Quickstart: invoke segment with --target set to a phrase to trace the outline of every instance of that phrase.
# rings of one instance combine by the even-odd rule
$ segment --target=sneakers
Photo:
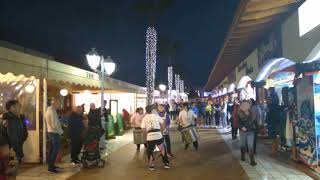
[[[167,154],[168,157],[173,158],[175,156],[172,154]]]
[[[170,169],[172,167],[168,164],[170,163],[165,163],[164,166],[165,169]]]
[[[150,165],[149,168],[150,171],[154,171],[155,170],[155,166],[154,165]]]
[[[151,171],[155,171],[155,166],[153,165],[151,165],[147,168]],[[169,163],[165,163],[164,166],[165,169],[170,169],[171,167]]]
[[[50,169],[48,169],[48,172],[53,173],[55,174],[59,172],[60,171],[56,171],[58,170],[54,168]]]
[[[74,166],[80,165],[80,161],[73,161],[70,163]]]

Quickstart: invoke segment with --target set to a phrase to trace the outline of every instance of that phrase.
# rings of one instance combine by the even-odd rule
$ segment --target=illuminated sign
[[[320,24],[320,10],[319,12],[320,5],[320,1],[318,0],[307,0],[306,2],[299,7],[299,32],[300,36],[302,36],[310,31],[316,27]]]

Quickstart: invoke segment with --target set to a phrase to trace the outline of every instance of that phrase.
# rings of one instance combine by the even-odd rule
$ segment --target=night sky
[[[145,85],[145,35],[148,25],[146,18],[138,14],[134,9],[135,0],[77,0],[55,1],[44,0],[40,1],[24,0],[2,0],[0,7],[0,40],[8,41],[55,57],[58,61],[88,69],[84,55],[94,46],[101,54],[112,57],[117,65],[117,70],[112,77],[143,86]],[[204,86],[231,23],[239,0],[203,0],[199,1],[189,0],[173,0],[172,4],[158,20],[156,24],[158,36],[166,38],[177,45],[175,58],[170,63],[167,55],[157,57],[157,69],[156,82],[167,82],[167,65],[173,63],[177,72],[181,73],[188,87],[200,87]]]

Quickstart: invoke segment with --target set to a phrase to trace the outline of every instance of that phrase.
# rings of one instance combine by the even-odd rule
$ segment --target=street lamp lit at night
[[[94,48],[86,55],[86,57],[87,61],[91,69],[94,69],[92,70],[97,71],[98,66],[99,66],[101,61],[101,57],[98,54]]]
[[[106,73],[109,77],[115,70],[115,64],[111,58],[112,57],[108,56],[107,59],[106,58],[104,62],[105,70]]]
[[[166,85],[162,84],[160,84],[159,87],[160,91],[164,92],[166,89]]]
[[[160,97],[162,100],[163,101],[164,101],[163,98],[165,97],[163,97],[167,87],[165,87],[167,86],[163,84],[159,84],[159,88],[161,92],[160,93]],[[164,103],[165,102],[163,102],[163,103]]]
[[[105,75],[110,76],[114,71],[116,66],[110,56],[107,57],[107,59],[104,59],[104,57],[99,55],[95,49],[93,49],[86,55],[87,61],[88,63],[91,69],[100,74],[101,80],[101,123],[103,128],[105,129],[105,123],[106,123],[104,115],[104,106],[105,108],[104,99],[104,87]],[[105,140],[105,135],[103,135],[100,142],[102,148],[105,148],[106,145]],[[98,68],[100,65],[100,70],[98,70]]]

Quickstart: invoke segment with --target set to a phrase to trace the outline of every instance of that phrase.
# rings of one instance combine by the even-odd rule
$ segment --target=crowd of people
[[[249,152],[250,164],[253,166],[257,164],[254,158],[256,151],[256,147],[258,130],[264,125],[266,118],[268,125],[268,133],[271,138],[275,138],[276,134],[276,124],[268,121],[276,116],[278,109],[279,99],[276,94],[270,91],[267,108],[267,114],[263,114],[261,106],[254,99],[241,101],[237,99],[227,96],[223,98],[200,101],[190,103],[186,102],[182,102],[178,103],[172,100],[168,103],[150,105],[145,108],[137,108],[135,113],[131,115],[126,111],[123,112],[127,126],[142,131],[145,137],[146,141],[144,145],[147,150],[148,166],[149,170],[155,170],[155,158],[153,153],[155,148],[158,147],[165,168],[170,169],[170,164],[169,159],[174,157],[171,145],[170,133],[171,125],[176,124],[179,131],[192,127],[205,128],[218,128],[223,132],[230,132],[233,140],[237,139],[238,133],[240,137],[241,156],[241,160],[245,162],[245,153]],[[60,168],[55,164],[61,145],[61,136],[67,127],[70,140],[70,151],[71,161],[73,165],[80,165],[79,155],[82,148],[86,130],[90,127],[102,129],[101,120],[101,116],[105,116],[107,121],[110,111],[105,108],[101,112],[101,108],[96,108],[95,104],[90,104],[90,109],[88,114],[84,114],[84,106],[77,106],[63,117],[59,114],[58,110],[61,105],[59,101],[53,98],[45,114],[45,118],[48,138],[50,143],[50,150],[48,156],[48,172],[58,173]],[[2,118],[0,126],[1,130],[0,137],[0,177],[5,177],[10,174],[14,174],[21,163],[24,156],[23,145],[28,137],[28,133],[25,118],[20,112],[20,103],[15,100],[10,100],[5,106],[7,111]],[[10,158],[12,152],[14,152],[17,164],[9,166]],[[185,150],[189,148],[190,141],[187,141],[182,132],[182,141],[184,142]],[[192,141],[195,150],[198,150],[199,144],[197,140]],[[140,144],[137,144],[137,151],[140,151]],[[62,122],[61,119],[68,119]],[[272,146],[277,146],[275,142]]]
[[[70,111],[62,114],[59,110],[61,106],[61,101],[52,98],[45,114],[45,118],[48,142],[50,142],[50,148],[47,159],[48,163],[48,171],[54,173],[58,173],[58,170],[62,168],[55,165],[61,146],[61,136],[65,133],[63,129],[67,130],[67,136],[70,141],[70,151],[71,163],[74,165],[80,165],[79,155],[86,136],[87,129],[91,127],[96,127],[103,130],[101,123],[101,108],[96,108],[94,103],[90,104],[90,109],[88,114],[84,114],[84,106],[76,106]],[[6,179],[10,176],[16,176],[20,165],[24,156],[23,145],[28,137],[27,120],[23,114],[21,114],[21,104],[16,100],[11,100],[6,103],[5,107],[7,112],[3,114],[0,123],[0,179]],[[107,118],[109,112],[105,107],[103,115]]]

